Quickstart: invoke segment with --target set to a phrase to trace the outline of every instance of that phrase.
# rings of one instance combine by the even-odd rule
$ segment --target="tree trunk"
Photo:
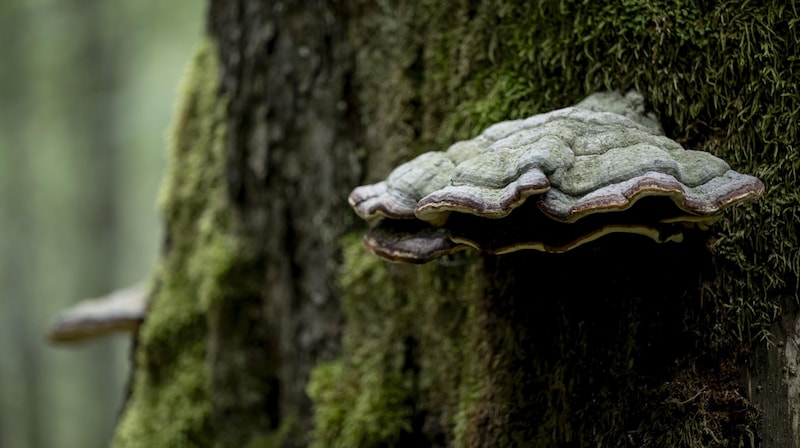
[[[150,314],[139,334],[131,395],[117,432],[117,446],[430,446],[798,446],[795,325],[791,306],[797,300],[800,251],[797,244],[797,127],[792,115],[798,108],[796,12],[787,7],[730,2],[713,5],[596,4],[491,2],[226,2],[211,0],[207,43],[200,49],[187,79],[172,143],[172,166],[163,197],[168,236],[153,288]],[[683,242],[658,245],[631,235],[610,236],[562,255],[524,252],[496,257],[467,251],[421,267],[387,263],[364,251],[359,240],[366,226],[356,222],[345,198],[353,186],[383,178],[394,166],[423,151],[443,149],[456,140],[472,137],[490,124],[571,105],[593,91],[631,88],[642,91],[672,139],[726,158],[735,169],[761,177],[769,191],[758,203],[732,211],[710,232],[690,233]],[[783,326],[772,325],[783,309]]]

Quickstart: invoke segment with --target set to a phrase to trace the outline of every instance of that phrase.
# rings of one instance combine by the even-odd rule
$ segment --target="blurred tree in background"
[[[58,311],[82,299],[133,283],[147,276],[158,249],[159,224],[155,204],[164,158],[164,132],[170,120],[178,78],[199,36],[203,5],[189,0],[159,2],[155,0],[102,2],[98,0],[3,0],[0,4],[0,248],[0,398],[0,448],[107,446],[119,411],[127,377],[128,338],[122,336],[69,349],[47,347],[44,336]]]

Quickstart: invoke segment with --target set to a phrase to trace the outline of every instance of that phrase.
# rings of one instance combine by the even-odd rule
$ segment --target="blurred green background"
[[[146,278],[156,258],[161,226],[155,203],[165,161],[165,134],[173,111],[179,79],[201,34],[204,3],[195,1],[119,0],[0,0],[0,448],[53,447],[107,447],[126,387],[130,338],[123,335],[70,348],[48,347],[44,336],[59,311],[83,298],[98,296]]]

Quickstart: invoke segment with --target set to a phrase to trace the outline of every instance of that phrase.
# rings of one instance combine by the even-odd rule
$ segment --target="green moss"
[[[402,433],[411,431],[411,412],[409,408],[412,391],[401,359],[403,339],[398,322],[387,321],[386,316],[402,312],[403,300],[391,285],[390,274],[382,263],[374,257],[364,255],[360,242],[353,236],[343,239],[345,266],[341,283],[346,294],[343,298],[343,306],[352,323],[344,336],[345,350],[354,349],[349,362],[338,361],[320,365],[313,370],[308,389],[309,396],[317,403],[315,422],[314,446],[344,447],[394,445],[399,441]],[[373,296],[374,288],[382,288],[381,299],[364,300]],[[372,319],[380,315],[382,319]]]
[[[209,387],[205,345],[207,326],[203,311],[212,297],[219,297],[224,287],[224,273],[230,270],[238,249],[228,235],[230,224],[226,218],[222,178],[224,138],[223,116],[224,104],[218,97],[218,65],[214,44],[206,41],[197,51],[184,82],[170,141],[170,169],[162,191],[161,204],[167,227],[167,239],[154,280],[149,313],[139,333],[135,355],[136,368],[130,397],[116,433],[114,446],[207,446],[211,443]]]
[[[469,345],[462,343],[475,325],[470,320],[472,303],[482,290],[475,271],[477,258],[472,254],[462,254],[445,263],[414,267],[384,262],[364,249],[357,234],[342,239],[344,260],[341,279],[342,305],[348,323],[343,338],[345,358],[315,367],[307,391],[316,404],[314,446],[350,447],[369,446],[396,446],[415,442],[421,432],[430,439],[451,437],[443,430],[452,425],[457,409],[463,374],[458,367],[469,355]]]
[[[317,428],[314,435],[315,441],[312,445],[321,447],[396,446],[401,440],[404,433],[409,433],[413,430],[412,426],[413,408],[411,401],[410,379],[401,372],[394,371],[386,372],[384,368],[374,364],[368,364],[357,366],[346,366],[342,360],[317,366],[313,372],[308,391],[310,396],[320,404],[316,420]],[[358,368],[364,369],[362,376],[350,370]]]
[[[296,436],[297,428],[297,418],[293,416],[285,416],[277,429],[264,434],[255,434],[246,445],[245,448],[277,448],[291,445],[292,437]]]
[[[207,446],[209,405],[205,402],[205,378],[202,371],[202,359],[204,354],[200,344],[186,344],[190,346],[173,358],[162,362],[170,364],[170,368],[161,372],[162,376],[157,380],[140,374],[135,376],[132,386],[134,396],[128,405],[116,431],[114,446]],[[138,361],[154,362],[140,358]]]

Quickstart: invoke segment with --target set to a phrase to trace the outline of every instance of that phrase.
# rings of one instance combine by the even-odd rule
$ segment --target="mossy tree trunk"
[[[321,446],[797,446],[796,307],[800,261],[796,229],[798,217],[798,57],[797,12],[788,6],[732,2],[698,6],[693,2],[599,4],[431,1],[415,2],[212,2],[209,12],[208,42],[201,48],[187,79],[172,144],[173,164],[163,197],[168,237],[153,287],[151,313],[139,333],[132,392],[117,432],[116,445]],[[344,198],[353,186],[383,178],[393,166],[423,151],[441,149],[496,122],[566,106],[597,90],[631,88],[642,91],[672,139],[722,156],[738,170],[760,176],[769,190],[761,201],[729,212],[712,232],[689,234],[683,243],[659,245],[633,236],[613,236],[561,255],[524,252],[495,258],[467,251],[421,267],[387,263],[365,252],[358,239],[366,226],[356,222]]]

